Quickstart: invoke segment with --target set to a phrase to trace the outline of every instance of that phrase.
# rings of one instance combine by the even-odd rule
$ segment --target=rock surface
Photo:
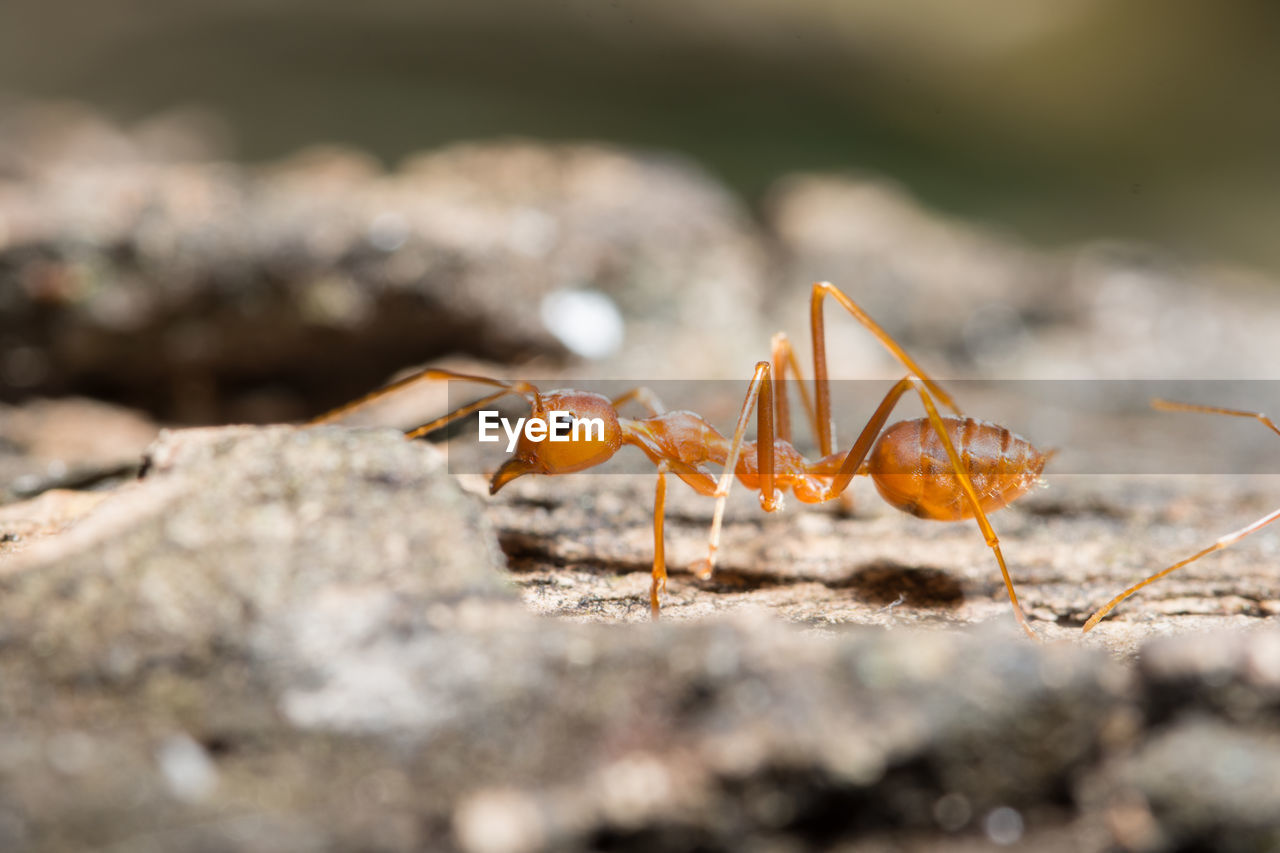
[[[81,398],[37,399],[20,406],[0,406],[0,504],[59,488],[85,489],[112,484],[121,477],[136,473],[143,450],[156,436],[158,427],[147,418],[134,411],[102,402]]]
[[[1041,620],[1035,625],[1058,642],[1036,647],[1017,632],[988,565],[982,582],[970,577],[958,539],[944,543],[945,569],[878,563],[850,553],[823,573],[824,525],[787,517],[779,526],[806,531],[811,555],[789,566],[774,552],[756,576],[735,565],[744,549],[731,547],[724,576],[705,586],[677,572],[662,622],[647,620],[644,511],[599,478],[570,478],[556,503],[536,480],[488,507],[529,608],[514,597],[480,500],[457,488],[437,451],[387,431],[243,427],[166,433],[149,451],[143,479],[108,492],[68,527],[32,537],[0,563],[4,734],[0,773],[9,796],[0,828],[8,847],[35,849],[112,845],[136,849],[450,849],[488,851],[623,849],[789,849],[825,846],[969,849],[983,839],[1046,850],[1175,849],[1210,841],[1224,849],[1259,849],[1277,832],[1267,758],[1276,738],[1276,631],[1188,635],[1142,647],[1135,667],[1113,622],[1097,630],[1108,656]],[[819,517],[846,541],[888,541],[882,519]],[[1032,614],[1048,614],[1063,581],[1031,577],[1022,588]],[[1011,532],[1009,552],[1036,551],[1037,535],[1020,527]],[[532,515],[559,525],[556,538],[538,533]],[[40,505],[11,505],[7,519]],[[730,541],[751,524],[736,517]],[[1207,773],[1215,794],[1199,794]]]
[[[707,378],[744,374],[760,341],[763,254],[743,205],[688,162],[591,145],[548,146],[519,142],[465,145],[417,156],[390,174],[360,153],[319,148],[262,170],[182,157],[156,158],[141,140],[95,123],[29,107],[0,128],[0,159],[8,147],[12,170],[0,176],[0,368],[7,395],[83,393],[123,400],[168,419],[193,422],[294,420],[351,399],[407,365],[454,352],[509,361],[539,357],[562,361],[578,347],[613,376],[651,377],[680,369]],[[582,343],[573,335],[584,326],[604,330],[612,332]]]
[[[0,835],[0,849],[418,850],[974,850],[1002,844],[1041,851],[1263,849],[1276,846],[1278,720],[1276,538],[1263,532],[1147,588],[1081,639],[1084,618],[1121,588],[1274,508],[1277,492],[1268,477],[1077,477],[1049,468],[1049,484],[992,518],[1041,646],[1018,632],[992,555],[973,524],[925,523],[887,508],[860,480],[852,509],[799,507],[767,516],[744,488],[729,503],[717,576],[700,582],[684,567],[703,554],[713,504],[672,482],[666,529],[671,576],[661,622],[649,621],[654,474],[519,479],[490,499],[483,474],[502,458],[456,434],[444,453],[387,429],[240,427],[166,432],[140,457],[156,428],[148,417],[88,400],[28,401],[0,412]],[[104,131],[93,145],[45,147],[49,162],[12,156],[1,198],[0,294],[7,299],[0,365],[10,394],[85,377],[72,369],[106,356],[118,396],[188,417],[314,411],[375,384],[409,359],[385,324],[429,317],[442,330],[415,359],[468,340],[489,359],[562,347],[530,307],[555,290],[591,284],[627,314],[625,350],[596,363],[451,366],[563,384],[601,376],[744,376],[774,324],[804,333],[808,272],[873,281],[849,285],[922,360],[976,373],[1070,367],[1087,376],[1145,372],[1187,326],[1144,319],[1176,302],[1211,318],[1246,318],[1208,350],[1169,346],[1170,371],[1228,370],[1231,353],[1269,344],[1276,297],[1248,288],[1177,302],[1199,275],[1174,276],[1129,258],[1100,277],[1079,272],[1100,255],[1051,256],[934,218],[902,198],[836,178],[805,178],[780,189],[769,221],[776,257],[726,193],[687,168],[591,147],[459,147],[384,176],[350,155],[312,156],[262,172],[140,153],[138,140]],[[1085,424],[1093,431],[1160,449],[1162,436],[1120,420]],[[885,361],[853,358],[863,335],[839,333],[849,375],[878,375]],[[737,383],[698,409],[727,426],[742,398]],[[341,379],[339,339],[383,354]],[[276,396],[234,366],[249,364],[301,390]],[[793,271],[768,297],[757,257]],[[420,420],[449,405],[437,389],[422,388]],[[402,286],[418,307],[380,302]],[[1061,440],[1063,467],[1079,443]]]

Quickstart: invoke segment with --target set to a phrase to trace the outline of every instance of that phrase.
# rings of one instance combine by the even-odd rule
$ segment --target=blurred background
[[[353,144],[392,164],[410,152],[455,140],[520,135],[551,139],[599,139],[687,153],[753,201],[781,174],[800,169],[853,169],[891,175],[927,203],[948,212],[990,221],[1047,245],[1103,236],[1157,242],[1193,257],[1279,268],[1280,151],[1280,9],[1269,3],[1206,4],[1184,0],[1070,0],[1030,4],[1012,0],[885,2],[881,0],[750,0],[729,4],[700,0],[480,0],[452,3],[221,0],[167,4],[135,0],[7,0],[0,8],[0,90],[28,96],[83,100],[128,123],[179,107],[202,107],[221,120],[228,152],[249,162],[278,157],[320,140]]]
[[[113,400],[175,423],[304,418],[371,388],[405,365],[453,356],[558,373],[588,361],[595,376],[655,378],[744,377],[779,327],[805,345],[807,281],[833,279],[941,375],[1055,378],[1270,378],[1280,316],[1280,209],[1279,6],[1142,0],[831,2],[827,0],[582,0],[443,3],[220,0],[199,2],[8,0],[0,7],[0,395],[7,401],[78,393]],[[832,345],[836,375],[894,375],[899,371],[865,335],[839,333]],[[613,339],[572,340],[573,329],[618,327]]]

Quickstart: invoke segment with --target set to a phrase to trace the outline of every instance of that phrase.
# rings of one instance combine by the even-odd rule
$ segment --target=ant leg
[[[1280,518],[1280,509],[1277,510],[1237,531],[1226,535],[1210,546],[1130,587],[1097,611],[1086,622],[1081,631],[1088,632],[1113,609],[1125,599],[1141,588],[1206,555],[1227,547]]]
[[[926,389],[956,415],[962,414],[948,394],[931,379],[892,337],[886,332],[849,297],[829,282],[818,282],[813,285],[811,300],[811,315],[810,319],[814,362],[814,379],[818,436],[821,456],[829,456],[833,451],[834,424],[831,415],[830,394],[825,347],[825,333],[823,313],[823,301],[829,294],[882,343],[914,377],[918,377]]]
[[[787,368],[796,379],[796,387],[800,389],[800,401],[804,406],[805,415],[809,417],[809,428],[813,430],[814,437],[818,437],[818,413],[813,410],[813,401],[804,383],[804,375],[800,370],[800,365],[786,332],[779,332],[773,336],[773,374],[774,420],[777,424],[777,435],[785,442],[791,442],[791,413],[790,404],[787,400]],[[849,516],[854,510],[854,493],[840,489],[840,510]]]
[[[1186,565],[1214,552],[1228,547],[1280,518],[1279,509],[1242,528],[1222,537],[1212,545],[1128,588],[1090,616],[1082,628],[1083,632],[1089,632],[1120,603],[1136,591]],[[1186,411],[1254,418],[1279,435],[1280,430],[1272,420],[1263,413],[1197,404],[1176,402],[1153,398],[1151,402],[1152,407],[1164,411]]]
[[[506,389],[500,394],[494,395],[494,399],[509,393],[513,394],[532,395],[537,399],[538,389],[526,382],[512,382],[442,369],[426,368],[389,384],[322,414],[308,421],[306,425],[319,425],[329,423],[398,391],[424,381],[439,380],[460,380]]]
[[[1028,622],[1018,601],[1011,578],[1001,550],[998,538],[988,520],[964,465],[952,442],[929,392],[926,380],[910,376],[908,380],[914,385],[930,420],[946,451],[953,470],[965,493],[978,524],[999,565],[1017,620],[1026,633],[1035,641],[1041,640]]]
[[[642,386],[631,389],[610,402],[615,409],[619,409],[626,403],[633,400],[642,405],[652,417],[663,414],[666,410],[663,404],[651,389]]]
[[[670,467],[667,461],[663,460],[658,466],[653,519],[654,539],[654,556],[650,594],[651,618],[655,620],[659,618],[659,594],[665,593],[667,577],[665,562],[664,531],[664,514],[666,490],[666,475]]]
[[[771,343],[775,393],[775,417],[777,437],[791,443],[790,414],[786,385],[786,375],[788,368],[795,377],[807,418],[815,438],[820,436],[819,423],[813,403],[803,380],[803,375],[788,336],[783,332],[778,332],[773,338]],[[854,506],[852,492],[841,489],[838,494],[841,510],[847,514],[852,513]]]
[[[908,376],[900,381],[888,392],[846,456],[834,478],[825,499],[830,499],[845,489],[862,464],[892,411],[904,393],[914,388],[919,394],[932,426],[939,437],[946,451],[953,470],[965,493],[976,520],[999,565],[1017,620],[1031,638],[1038,641],[1039,637],[1029,625],[1018,601],[997,537],[982,508],[975,489],[923,381],[915,376]]]
[[[1268,417],[1264,413],[1197,404],[1177,402],[1155,398],[1150,401],[1152,408],[1162,411],[1178,411],[1199,412],[1249,418],[1256,419],[1274,432],[1280,435],[1280,428]]]
[[[858,438],[846,455],[840,467],[836,472],[822,500],[826,501],[842,495],[862,464],[892,411],[904,393],[915,387],[912,377],[906,377],[895,384],[882,400],[874,414],[863,428]]]
[[[774,474],[773,397],[769,362],[762,361],[757,364],[748,388],[724,465],[723,471],[714,493],[716,504],[708,539],[708,557],[694,563],[690,570],[703,581],[710,578],[714,570],[725,507],[736,472],[737,464],[752,410],[757,409],[757,458],[762,509],[773,512],[781,502],[774,488]]]
[[[460,418],[465,417],[481,409],[506,395],[519,392],[512,390],[502,390],[454,410],[434,420],[405,432],[406,439],[415,439],[429,434]],[[541,408],[540,401],[534,403],[534,413],[536,414]]]
[[[914,376],[908,376],[898,382],[886,395],[841,464],[824,499],[829,500],[845,489],[862,464],[892,411],[904,393],[914,388],[918,392],[931,424],[943,444],[954,473],[964,491],[974,516],[999,565],[1018,622],[1032,639],[1038,641],[1039,637],[1030,626],[1021,608],[996,535],[987,518],[974,487],[923,380]]]
[[[818,423],[813,404],[803,380],[803,376],[788,336],[783,332],[778,332],[773,337],[771,344],[771,356],[774,387],[776,437],[791,443],[790,412],[787,391],[787,373],[789,369],[796,379],[805,411],[815,436],[819,433]]]
[[[406,438],[413,439],[429,433],[473,412],[509,394],[518,394],[531,397],[535,411],[542,408],[538,388],[523,381],[511,382],[442,369],[426,368],[327,412],[307,422],[308,427],[330,423],[398,391],[424,381],[441,380],[457,380],[492,386],[503,389],[471,404],[466,405],[428,423],[406,432]]]

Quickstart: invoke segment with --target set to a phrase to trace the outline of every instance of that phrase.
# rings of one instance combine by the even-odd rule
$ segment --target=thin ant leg
[[[767,511],[774,511],[779,503],[774,493],[773,425],[770,362],[759,362],[748,387],[720,479],[715,492],[716,504],[709,536],[707,557],[695,563],[691,571],[704,580],[710,577],[715,568],[724,511],[736,472],[737,463],[752,409],[757,412],[757,464],[759,475],[761,505]],[[887,395],[848,455],[833,484],[839,483],[839,489],[830,488],[827,500],[835,497],[846,487],[873,443],[890,412],[902,394],[914,387],[914,377],[908,377],[899,381]],[[967,474],[961,476],[967,483]]]
[[[699,494],[710,497],[717,494],[717,482],[708,472],[694,468],[677,460],[663,458],[657,462],[658,476],[655,493],[654,518],[654,556],[650,594],[651,612],[654,619],[659,618],[659,596],[665,592],[667,577],[665,560],[664,529],[666,489],[666,475],[672,472]]]
[[[953,471],[965,494],[975,519],[986,541],[996,558],[1018,622],[1031,638],[1038,641],[1039,637],[1030,626],[1021,608],[997,537],[986,516],[966,468],[954,446],[923,379],[909,375],[897,383],[886,395],[850,450],[833,480],[825,499],[830,499],[843,491],[861,466],[893,409],[905,392],[914,388],[918,393],[931,423],[947,454]]]
[[[771,364],[763,361],[757,363],[744,400],[720,479],[715,491],[716,504],[709,533],[707,557],[694,563],[691,569],[695,575],[704,580],[709,578],[714,571],[725,507],[736,474],[737,464],[752,410],[757,411],[757,454],[762,506],[768,512],[777,508],[778,502],[774,487],[773,393],[770,378]]]
[[[775,414],[774,408],[775,400],[771,375],[767,362],[760,382],[760,396],[757,401],[757,464],[759,475],[760,503],[765,512],[773,512],[781,506],[782,498],[775,488],[775,436],[774,432]],[[745,423],[740,423],[735,431],[735,444],[740,445],[745,427]],[[737,460],[733,460],[735,469]]]
[[[998,539],[986,516],[977,493],[929,392],[926,381],[912,375],[897,382],[887,394],[847,455],[828,492],[827,499],[834,497],[847,486],[859,468],[893,409],[907,390],[917,390],[930,421],[948,456],[953,472],[964,491],[974,518],[997,561],[1018,622],[1032,640],[1039,641],[1039,637],[1031,627],[1019,603]],[[766,495],[772,495],[773,475],[772,446],[767,456],[764,449],[766,438],[772,443],[771,413],[767,412],[769,396],[769,362],[759,362],[751,382],[736,428],[728,459],[716,491],[717,502],[708,544],[708,556],[693,567],[694,573],[706,580],[714,569],[724,508],[728,496],[751,407],[758,402],[758,434],[757,441],[762,505],[768,512],[775,508],[774,501],[766,502]]]
[[[528,394],[538,395],[536,387],[524,382],[512,382],[442,369],[426,368],[371,392],[308,421],[308,425],[317,425],[329,423],[366,406],[388,395],[424,381],[439,380],[460,380],[507,389],[505,393]]]
[[[653,520],[654,540],[654,554],[650,594],[651,616],[655,620],[659,618],[659,594],[665,593],[667,577],[665,564],[664,526],[666,487],[666,475],[670,468],[669,463],[664,460],[658,464]]]
[[[1082,631],[1087,632],[1093,628],[1120,603],[1132,594],[1151,583],[1162,578],[1176,570],[1209,554],[1227,547],[1280,518],[1280,509],[1277,510],[1239,530],[1226,535],[1210,546],[1128,588],[1092,615],[1084,625]]]
[[[847,454],[822,500],[830,500],[844,493],[853,478],[857,473],[887,420],[903,394],[915,387],[912,377],[906,377],[895,384],[891,390],[887,393]]]
[[[645,408],[652,417],[663,414],[666,410],[663,404],[651,389],[642,386],[631,389],[618,397],[611,400],[613,407],[618,410],[626,403],[634,400]]]
[[[813,404],[803,380],[803,375],[788,336],[783,332],[778,332],[773,337],[771,344],[771,353],[775,406],[775,431],[777,438],[792,443],[789,403],[787,393],[787,370],[794,374],[808,420],[816,437],[819,431],[817,418]]]
[[[541,400],[537,387],[525,382],[511,382],[443,369],[426,368],[307,421],[308,426],[327,424],[365,407],[391,394],[424,381],[457,380],[492,386],[502,389],[475,402],[461,407],[443,416],[416,428],[405,432],[406,438],[412,439],[420,437],[444,426],[456,419],[464,417],[509,394],[517,394],[531,398],[535,412],[541,410]]]
[[[1274,432],[1280,435],[1280,428],[1264,413],[1205,405],[1177,402],[1155,398],[1150,401],[1152,408],[1162,411],[1177,411],[1198,412],[1256,419]]]
[[[833,452],[834,425],[831,414],[830,394],[825,347],[825,333],[823,313],[823,301],[829,294],[869,331],[907,368],[908,372],[919,378],[927,390],[945,406],[957,415],[962,414],[948,394],[932,380],[892,337],[872,319],[849,297],[829,282],[818,282],[813,285],[811,300],[811,332],[813,347],[817,429],[821,455],[825,457]]]
[[[771,343],[774,387],[776,436],[784,441],[792,442],[789,402],[787,393],[786,376],[789,368],[796,381],[808,421],[815,437],[820,435],[819,422],[813,403],[805,384],[803,374],[788,336],[782,331],[774,335]],[[854,505],[853,494],[849,491],[840,491],[839,496],[840,509],[846,513],[852,513]]]
[[[519,393],[512,390],[502,390],[454,410],[434,420],[405,432],[406,439],[416,439],[442,428],[453,421],[469,415],[505,396],[512,393]],[[541,407],[535,404],[534,410],[535,416]]]
[[[1119,604],[1138,590],[1211,553],[1228,547],[1280,518],[1280,508],[1242,528],[1222,537],[1212,545],[1131,586],[1093,614],[1084,625],[1082,631],[1089,632]],[[1155,399],[1150,401],[1153,408],[1163,411],[1181,411],[1198,412],[1256,419],[1274,432],[1280,435],[1280,430],[1272,420],[1263,413],[1212,406]]]
[[[928,390],[928,381],[912,376],[910,380],[917,390],[928,416],[946,451],[955,474],[965,492],[976,520],[988,545],[997,559],[1017,620],[1029,637],[1038,642],[1040,638],[1029,624],[1018,601],[1011,578],[1000,547],[999,540],[988,520],[964,465],[951,440]]]

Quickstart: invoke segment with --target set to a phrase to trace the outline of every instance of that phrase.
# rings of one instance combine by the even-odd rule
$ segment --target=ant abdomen
[[[974,514],[947,455],[946,449],[927,417],[893,424],[879,437],[867,463],[867,470],[882,497],[896,508],[921,518],[950,521],[972,518]],[[943,417],[942,421],[979,499],[982,509],[989,513],[1004,507],[1031,489],[1038,481],[1048,457],[1020,436],[997,424],[968,418]]]

